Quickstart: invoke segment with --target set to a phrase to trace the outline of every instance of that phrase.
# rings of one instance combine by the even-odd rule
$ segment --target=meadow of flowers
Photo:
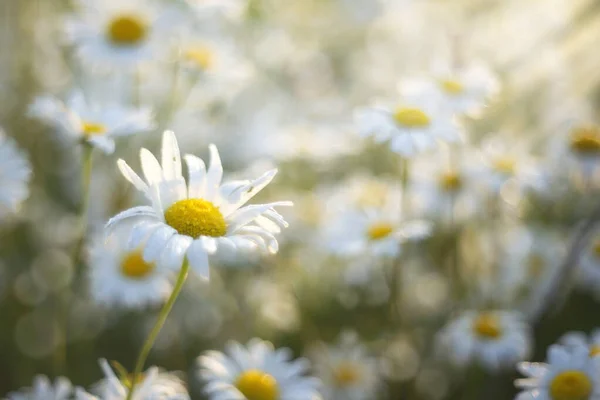
[[[10,400],[600,400],[600,117],[600,57],[595,49],[600,32],[600,6],[594,0],[7,0],[0,2],[0,127],[0,397]]]

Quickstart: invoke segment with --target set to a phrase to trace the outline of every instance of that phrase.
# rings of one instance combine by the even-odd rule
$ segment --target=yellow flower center
[[[600,155],[600,127],[592,125],[584,126],[574,129],[571,135],[570,148],[576,153],[589,156],[596,155]]]
[[[496,171],[506,175],[514,175],[516,168],[516,160],[509,156],[497,157],[493,162],[493,167]]]
[[[600,238],[598,238],[593,242],[592,247],[592,253],[593,253],[595,257],[600,258]]]
[[[452,95],[456,95],[460,94],[464,91],[464,87],[462,83],[460,81],[456,80],[449,79],[445,79],[438,82],[442,90],[448,94]]]
[[[543,271],[544,271],[546,262],[542,256],[538,254],[531,254],[527,261],[527,270],[528,276],[536,278],[542,275]]]
[[[113,19],[109,24],[107,28],[107,38],[114,44],[120,46],[133,46],[138,44],[144,40],[147,37],[149,28],[147,22],[138,16],[134,15],[124,14]]]
[[[273,376],[258,370],[253,369],[251,370],[247,370],[238,377],[235,383],[236,388],[249,400],[277,400],[279,397],[279,390],[277,382]]]
[[[101,135],[105,133],[107,129],[105,125],[97,123],[83,121],[82,124],[82,131],[84,135],[89,137],[90,136]]]
[[[592,383],[589,377],[583,372],[576,370],[566,370],[556,375],[551,382],[549,386],[549,392],[551,400],[587,400],[589,399],[593,389]]]
[[[393,231],[393,226],[386,222],[378,222],[380,223],[375,223],[370,226],[367,231],[367,235],[370,240],[379,240],[388,237]]]
[[[333,372],[333,379],[335,384],[339,387],[346,387],[356,383],[360,380],[360,367],[354,363],[350,362],[343,362],[336,366]]]
[[[167,209],[164,214],[166,223],[172,227],[180,234],[196,238],[203,236],[220,237],[225,235],[227,231],[227,224],[220,210],[209,201],[202,199],[185,199],[176,202]]]
[[[450,192],[454,192],[459,190],[462,186],[463,182],[461,177],[459,173],[455,171],[450,171],[443,173],[440,177],[439,183],[441,187],[445,191]]]
[[[425,112],[420,109],[416,108],[404,107],[400,107],[395,110],[393,114],[394,121],[400,125],[410,128],[423,128],[429,126],[430,122],[430,118]]]
[[[600,355],[600,345],[596,344],[590,347],[589,355],[590,357],[594,357]]]
[[[121,261],[121,271],[123,275],[129,278],[134,279],[142,279],[146,277],[151,274],[155,267],[154,263],[148,263],[143,259],[141,251],[135,251],[126,255]]]
[[[496,339],[502,335],[502,329],[500,325],[500,321],[498,320],[497,316],[492,313],[486,313],[488,312],[479,314],[473,323],[473,330],[477,336],[483,339]]]
[[[214,62],[214,54],[209,48],[205,47],[196,47],[184,51],[183,56],[184,60],[190,62],[199,68],[205,70],[209,69],[213,66]]]

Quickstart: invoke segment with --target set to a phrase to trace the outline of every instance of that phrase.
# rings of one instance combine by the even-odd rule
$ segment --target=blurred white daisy
[[[548,348],[547,363],[537,363],[523,362],[518,364],[517,369],[528,378],[516,380],[515,385],[523,391],[514,399],[519,400],[581,400],[600,400],[600,357],[589,357],[589,351],[587,347],[565,347],[557,345],[553,345]]]
[[[401,100],[394,106],[377,105],[372,107],[358,109],[355,113],[355,119],[360,136],[372,136],[376,143],[388,142],[391,150],[405,157],[411,157],[435,147],[438,141],[456,142],[462,138],[462,132],[453,115],[435,92],[431,90],[427,90],[424,85],[416,82],[408,82],[401,86]]]
[[[53,383],[45,376],[39,375],[34,378],[33,384],[31,388],[24,388],[16,392],[8,393],[7,398],[9,400],[67,400],[71,398],[72,390],[71,382],[67,378],[63,377],[56,378],[55,382]]]
[[[600,125],[588,122],[586,123],[577,121],[567,124],[563,124],[564,133],[559,135],[557,139],[551,142],[551,146],[549,150],[549,155],[553,162],[558,163],[564,166],[564,161],[568,161],[572,172],[580,172],[585,179],[589,181],[600,165]]]
[[[383,201],[382,205],[354,206],[337,205],[345,210],[336,215],[332,220],[326,221],[325,232],[329,249],[334,253],[342,256],[353,257],[360,255],[371,255],[381,257],[394,257],[399,254],[401,244],[407,241],[420,239],[429,235],[431,228],[430,224],[424,221],[416,220],[406,220],[401,211],[402,195],[401,190],[397,187],[389,192]]]
[[[32,169],[26,156],[17,146],[13,139],[8,137],[0,127],[0,217],[16,212],[25,199],[29,196],[29,189],[28,185],[31,178]]]
[[[435,72],[435,80],[434,84],[437,86],[445,101],[454,113],[475,116],[481,113],[488,100],[498,93],[500,87],[497,79],[491,71],[483,64],[471,64],[454,71],[448,68]]]
[[[474,362],[489,370],[494,371],[513,367],[515,363],[527,359],[531,350],[531,336],[528,325],[524,321],[518,312],[495,310],[488,311],[471,311],[465,312],[446,326],[439,334],[439,344],[451,362],[458,366],[465,366]]]
[[[345,332],[341,336],[338,344],[334,346],[321,346],[315,349],[313,358],[316,376],[323,381],[322,395],[329,400],[366,400],[375,398],[381,382],[378,373],[377,360],[369,354],[367,349],[353,332]]]
[[[131,69],[143,62],[154,61],[168,50],[168,40],[173,29],[178,24],[173,18],[178,14],[170,12],[166,6],[159,6],[159,2],[144,0],[130,0],[126,2],[115,0],[78,0],[78,12],[66,20],[65,29],[66,40],[75,47],[76,54],[81,58],[84,63],[107,70]]]
[[[222,251],[235,251],[239,248],[254,248],[272,253],[278,252],[278,243],[275,234],[288,224],[274,208],[280,206],[290,206],[291,202],[278,202],[244,206],[251,198],[271,182],[277,171],[271,170],[254,180],[238,180],[222,184],[223,169],[217,148],[213,145],[209,146],[211,158],[208,170],[201,159],[192,155],[185,156],[189,174],[187,185],[183,177],[180,152],[174,133],[168,130],[163,134],[162,151],[162,166],[147,149],[141,149],[140,156],[145,182],[122,160],[118,160],[118,165],[125,178],[129,181],[151,201],[152,206],[137,206],[122,212],[107,222],[107,233],[125,222],[136,222],[127,243],[130,249],[136,249],[143,244],[143,259],[147,262],[156,262],[158,266],[171,270],[178,270],[186,259],[195,272],[206,279],[209,275],[209,255]]]
[[[292,355],[290,350],[286,348],[274,349],[271,343],[257,339],[252,339],[246,347],[236,342],[228,343],[226,353],[211,350],[198,358],[199,371],[198,375],[206,383],[204,390],[210,400],[224,399],[247,400],[321,400],[317,390],[319,383],[317,379],[305,375],[309,367],[308,361],[304,358],[292,360]]]
[[[115,148],[115,138],[149,131],[155,128],[152,111],[145,109],[136,109],[114,104],[103,105],[89,103],[82,92],[76,90],[65,103],[58,99],[51,96],[40,96],[29,106],[28,115],[41,120],[59,129],[69,138],[73,140],[80,140],[100,149],[106,153],[112,153]]]
[[[143,373],[136,384],[132,399],[135,400],[190,400],[186,387],[180,378],[174,374],[161,371],[158,367],[151,367]],[[91,391],[93,394],[88,393],[77,387],[75,400],[124,400],[131,386],[131,376],[117,376],[105,358],[98,361],[106,378],[94,385]]]
[[[537,187],[540,177],[535,167],[536,165],[529,149],[522,142],[506,136],[494,135],[483,142],[480,150],[481,168],[478,173],[479,182],[485,185],[493,192],[499,192],[507,182],[514,182],[519,188],[532,187]]]
[[[90,293],[93,299],[98,303],[109,306],[142,307],[160,304],[168,298],[172,290],[169,272],[156,267],[155,263],[144,261],[141,248],[130,250],[126,249],[126,244],[130,233],[130,229],[122,229],[115,232],[107,238],[101,237],[94,241],[90,254],[90,267],[89,271]]]
[[[569,332],[563,335],[558,341],[558,343],[567,347],[573,348],[578,347],[587,347],[589,350],[589,356],[594,357],[600,355],[600,329],[595,329],[588,335],[583,332],[575,331]]]
[[[218,16],[222,15],[231,18],[238,19],[242,17],[248,5],[249,0],[186,0],[188,4],[196,10],[201,17],[209,18],[216,15]]]

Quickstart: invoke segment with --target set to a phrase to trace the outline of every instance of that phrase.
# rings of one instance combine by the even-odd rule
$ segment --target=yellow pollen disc
[[[120,46],[131,46],[136,45],[143,41],[147,36],[149,27],[147,23],[140,17],[133,15],[124,14],[119,16],[118,16],[109,22],[106,33],[109,40],[114,44]]]
[[[349,362],[344,362],[335,367],[333,374],[333,379],[335,384],[340,387],[346,387],[356,383],[360,380],[360,368],[356,364]]]
[[[528,276],[536,278],[541,276],[544,271],[546,262],[542,256],[538,254],[531,254],[527,261],[527,272]]]
[[[499,321],[497,317],[492,313],[480,313],[476,318],[473,323],[473,330],[475,334],[479,337],[483,339],[496,339],[502,335],[502,329]]]
[[[457,80],[447,79],[448,80],[443,80],[439,81],[439,84],[442,90],[448,94],[452,95],[456,95],[460,94],[464,91],[464,87],[462,83]]]
[[[106,127],[102,124],[95,123],[91,122],[84,122],[86,121],[82,122],[82,130],[84,135],[87,136],[103,135],[106,131]]]
[[[596,238],[592,245],[592,253],[593,253],[595,257],[600,258],[600,238]]]
[[[142,279],[151,274],[154,269],[154,263],[148,263],[143,259],[141,251],[135,251],[126,255],[121,261],[121,271],[123,275],[129,278],[134,279]]]
[[[425,112],[420,109],[416,108],[401,107],[396,109],[393,115],[394,120],[400,125],[410,128],[423,128],[429,126],[430,122],[430,118]]]
[[[516,165],[516,161],[514,158],[507,156],[503,157],[500,157],[494,160],[493,166],[496,171],[506,175],[512,175],[515,173]]]
[[[176,202],[167,209],[164,214],[166,223],[176,230],[180,234],[196,238],[203,236],[220,237],[225,235],[227,231],[227,224],[220,210],[209,201],[202,199],[185,199]]]
[[[444,191],[450,192],[454,192],[459,190],[462,186],[462,179],[459,173],[455,171],[449,171],[441,175],[439,183],[441,187]]]
[[[590,357],[594,357],[600,355],[600,345],[596,344],[590,347],[589,355]]]
[[[183,59],[192,63],[201,69],[204,70],[210,69],[214,63],[214,54],[209,48],[205,47],[196,47],[187,50],[183,52]]]
[[[277,400],[279,396],[279,389],[276,381],[274,377],[261,371],[252,369],[244,372],[238,377],[235,383],[236,388],[249,400]]]
[[[384,222],[375,223],[370,226],[367,231],[367,236],[372,240],[379,240],[388,237],[393,231],[393,227],[391,224]]]
[[[570,146],[573,151],[579,154],[591,156],[592,155],[600,155],[600,127],[592,125],[584,126],[574,129],[571,135],[571,139]]]
[[[589,399],[593,389],[592,383],[589,377],[583,372],[576,370],[566,370],[556,375],[552,380],[549,386],[549,392],[551,400],[587,400]]]

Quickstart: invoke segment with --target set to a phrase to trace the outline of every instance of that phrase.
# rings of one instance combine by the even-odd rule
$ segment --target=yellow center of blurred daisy
[[[444,191],[450,192],[454,192],[459,190],[462,186],[462,179],[459,173],[455,171],[447,171],[440,176],[439,184]]]
[[[496,339],[502,335],[502,329],[500,323],[498,319],[494,314],[490,313],[480,313],[475,319],[473,323],[473,330],[475,334],[479,337],[483,339]]]
[[[506,175],[512,175],[515,173],[516,165],[516,161],[513,157],[505,156],[496,158],[493,162],[493,167],[496,171]]]
[[[82,131],[85,136],[90,136],[101,135],[105,133],[107,129],[105,125],[97,123],[83,121],[82,124]]]
[[[342,387],[346,387],[356,383],[360,380],[360,368],[355,363],[349,362],[343,362],[336,366],[333,372],[333,379],[336,386]]]
[[[600,258],[600,238],[598,238],[593,242],[592,247],[592,253],[593,253],[595,257]]]
[[[394,121],[400,125],[410,128],[423,128],[429,126],[430,122],[430,118],[425,112],[418,108],[400,107],[395,110],[393,114]]]
[[[131,46],[136,45],[145,39],[148,33],[148,25],[143,19],[137,16],[124,14],[116,17],[108,23],[107,34],[108,38],[113,44],[121,46]]]
[[[527,261],[527,270],[528,276],[536,278],[542,275],[545,268],[545,264],[546,264],[544,259],[541,255],[537,254],[531,254]]]
[[[442,90],[448,94],[452,95],[456,95],[460,94],[464,91],[464,87],[462,83],[458,80],[446,79],[447,80],[443,80],[439,81],[439,84]]]
[[[592,383],[589,377],[583,372],[576,370],[566,370],[556,375],[552,380],[549,386],[549,392],[551,400],[587,400],[589,399],[593,389]]]
[[[590,357],[594,357],[600,355],[600,345],[596,344],[590,347],[589,354]]]
[[[582,155],[600,155],[600,127],[592,125],[584,126],[574,129],[571,135],[570,147],[575,152]]]
[[[273,376],[258,370],[252,369],[244,372],[238,377],[235,383],[236,388],[249,400],[277,400],[279,396],[279,390],[277,382]]]
[[[209,48],[205,47],[196,47],[187,50],[183,52],[183,56],[184,60],[188,61],[203,70],[209,69],[213,66],[214,62],[214,54]]]
[[[180,234],[196,238],[203,236],[220,237],[225,235],[227,231],[227,224],[220,210],[209,201],[202,199],[185,199],[176,202],[167,209],[164,215],[166,223],[175,229]]]
[[[393,231],[393,227],[391,224],[384,222],[378,222],[380,223],[375,223],[370,226],[367,231],[367,235],[370,240],[379,240],[388,237]]]
[[[154,269],[154,263],[147,263],[143,258],[141,251],[135,251],[126,255],[121,261],[121,271],[123,275],[129,278],[134,279],[142,279],[151,274]]]

